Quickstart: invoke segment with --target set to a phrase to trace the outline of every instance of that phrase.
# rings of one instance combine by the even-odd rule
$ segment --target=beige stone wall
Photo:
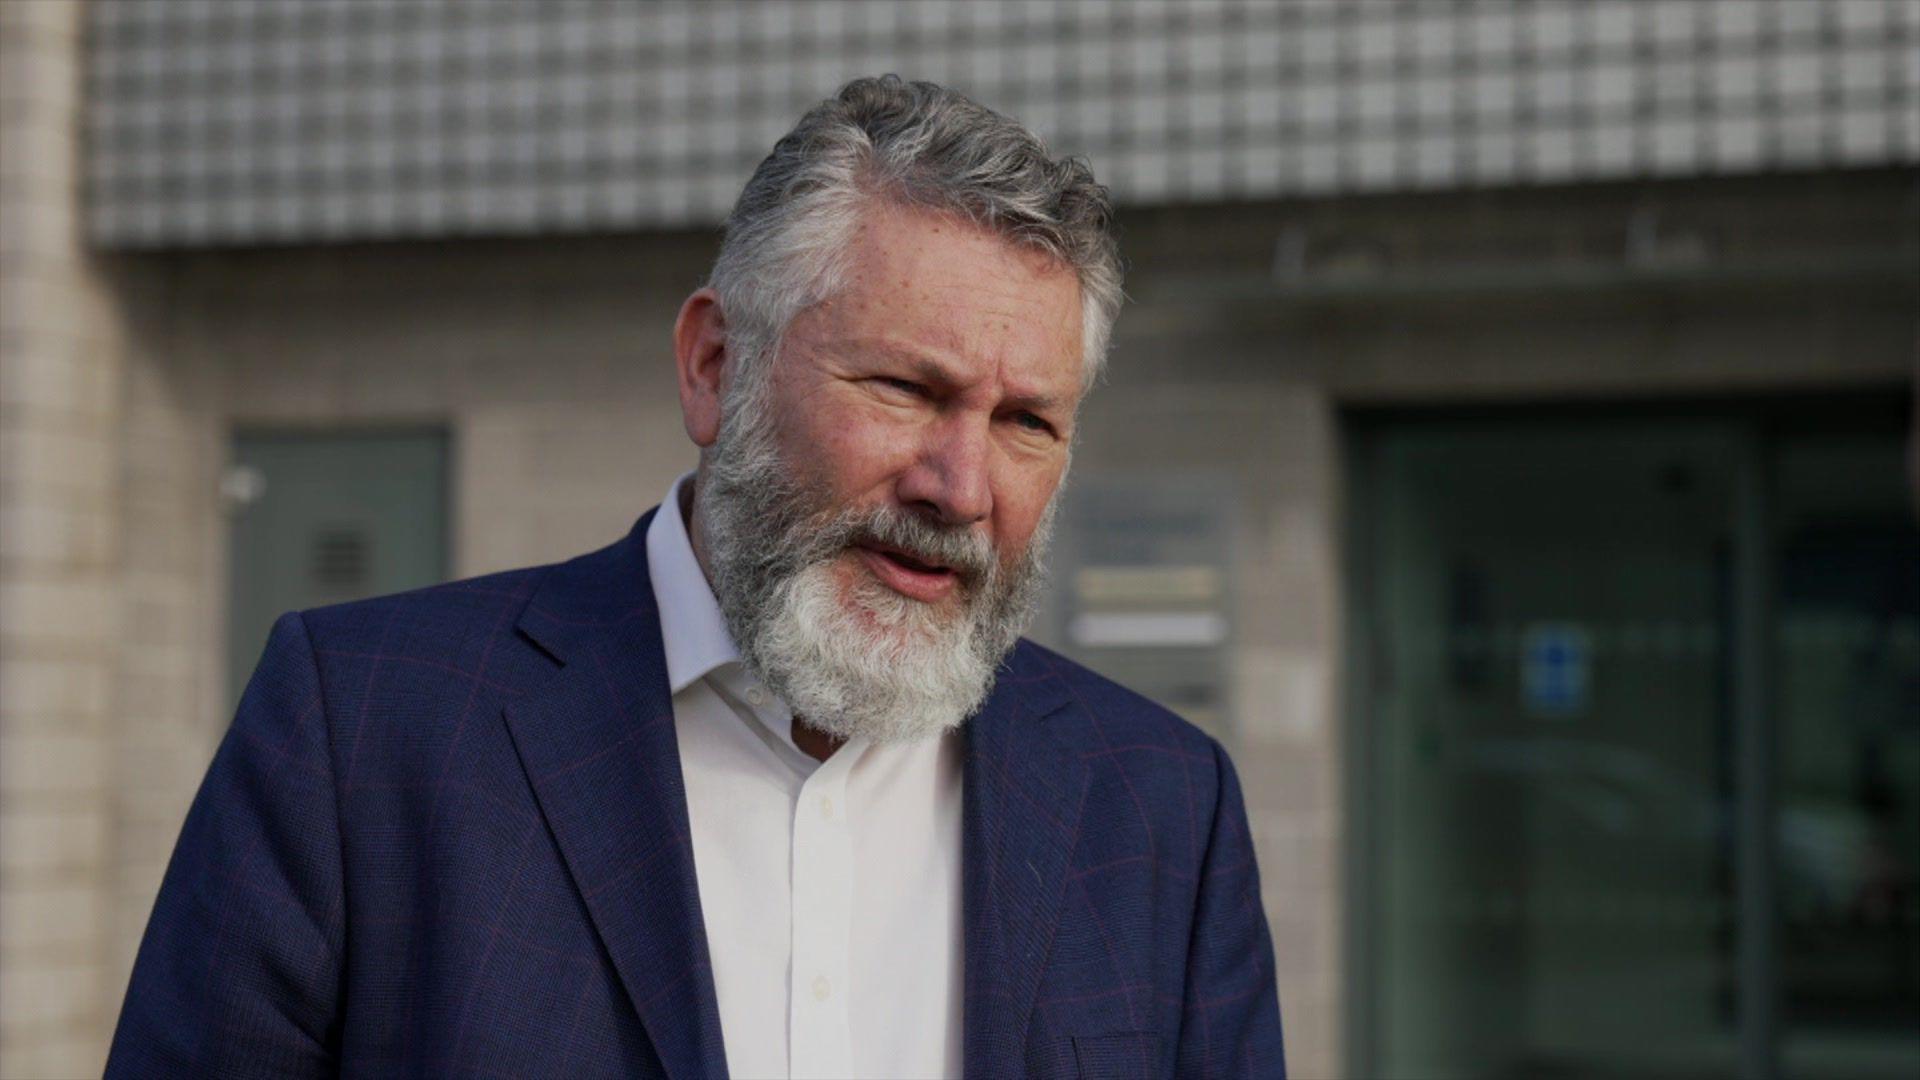
[[[138,272],[152,267],[124,266],[116,278],[130,327],[121,393],[122,417],[115,462],[120,476],[119,645],[111,803],[114,867],[107,988],[109,1015],[115,1015],[148,914],[192,796],[224,727],[225,526],[216,481],[226,448],[212,364],[202,351],[176,347],[166,280]]]
[[[110,1017],[111,900],[115,873],[111,792],[114,780],[115,678],[122,599],[116,587],[119,551],[116,433],[120,419],[119,320],[111,284],[80,244],[77,139],[81,7],[52,0],[0,4],[0,350],[0,1076],[77,1076],[100,1070]]]
[[[680,302],[702,279],[718,238],[705,231],[632,241],[570,240],[314,249],[182,259],[173,268],[174,351],[202,357],[211,371],[223,446],[233,428],[302,429],[427,425],[444,428],[452,438],[452,571],[461,577],[567,557],[617,539],[696,457],[682,429],[668,337]]]

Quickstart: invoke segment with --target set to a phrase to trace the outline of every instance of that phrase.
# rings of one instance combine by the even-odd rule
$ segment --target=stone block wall
[[[119,550],[117,430],[122,416],[119,318],[112,283],[83,247],[79,223],[78,123],[82,8],[56,0],[0,4],[0,345],[0,1076],[77,1076],[100,1071],[110,1012],[111,899],[116,875],[113,823],[115,680],[123,602],[117,584]]]

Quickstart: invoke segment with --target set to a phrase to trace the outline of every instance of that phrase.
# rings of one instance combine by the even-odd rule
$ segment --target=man
[[[1168,712],[1018,637],[1032,607],[1081,396],[1098,371],[1120,294],[1107,194],[1078,162],[1053,160],[1026,129],[946,89],[891,78],[856,81],[806,115],[755,172],[730,219],[711,285],[686,300],[673,333],[683,415],[701,462],[621,543],[569,562],[281,618],[187,823],[139,955],[107,1071],[111,1076],[407,1075],[594,1076],[1280,1076],[1283,1068],[1274,975],[1240,789],[1221,747]]]

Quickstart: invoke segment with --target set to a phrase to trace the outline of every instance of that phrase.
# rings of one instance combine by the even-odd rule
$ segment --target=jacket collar
[[[550,570],[519,620],[518,630],[563,666],[546,688],[507,707],[507,721],[517,750],[585,905],[669,1076],[681,1079],[727,1075],[717,1000],[695,873],[687,808],[656,601],[649,581],[646,538],[652,511],[621,542]],[[1090,769],[1045,722],[1072,699],[1045,653],[1024,642],[1006,659],[988,702],[967,723],[963,783],[964,1055],[967,1075],[1002,1076],[1022,1073],[1028,1023],[1060,912],[1067,869],[1077,836]]]
[[[681,507],[683,493],[690,490],[693,474],[689,472],[676,481],[644,532],[647,579],[658,605],[670,692],[677,694],[714,670],[738,663],[740,656],[715,597],[694,552]]]

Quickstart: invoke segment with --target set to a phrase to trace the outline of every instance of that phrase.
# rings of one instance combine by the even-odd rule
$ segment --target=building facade
[[[96,1071],[172,840],[272,614],[289,607],[570,556],[614,539],[690,465],[666,343],[675,309],[712,260],[718,221],[756,160],[802,109],[852,75],[886,70],[953,83],[1090,159],[1120,198],[1131,274],[1108,377],[1086,404],[1041,638],[1166,702],[1225,740],[1244,778],[1297,1075],[1901,1075],[1920,1059],[1920,928],[1909,842],[1920,828],[1920,614],[1904,450],[1920,329],[1920,2],[1401,4],[1326,3],[256,4],[0,4],[0,243],[5,455],[0,492],[0,1075],[54,1076]]]

